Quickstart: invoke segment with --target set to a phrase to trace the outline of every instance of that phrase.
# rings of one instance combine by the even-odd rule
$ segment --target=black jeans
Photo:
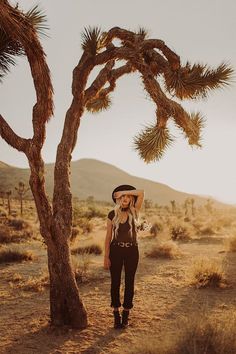
[[[134,284],[134,280],[139,258],[139,253],[138,246],[125,247],[121,247],[112,243],[111,242],[110,249],[110,253],[109,257],[111,262],[110,270],[111,278],[111,307],[121,307],[120,297],[120,293],[121,273],[124,264],[125,276],[125,285],[123,307],[129,309],[133,308]]]

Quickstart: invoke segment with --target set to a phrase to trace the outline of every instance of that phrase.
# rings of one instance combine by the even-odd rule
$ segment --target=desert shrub
[[[87,281],[89,276],[89,266],[91,262],[91,261],[90,257],[88,253],[84,253],[79,256],[72,256],[72,268],[74,272],[76,280],[79,283],[83,283]]]
[[[177,245],[172,241],[169,241],[164,243],[156,245],[148,252],[146,254],[147,257],[154,258],[167,258],[171,259],[179,257],[181,254],[181,253]]]
[[[40,292],[44,290],[45,288],[49,286],[49,277],[48,272],[45,272],[38,276],[31,276],[27,278],[29,279],[24,280],[22,276],[20,274],[16,273],[12,276],[10,283],[9,283],[11,287],[16,288],[20,288],[21,290],[28,291]]]
[[[0,209],[0,218],[6,218],[7,216],[7,214],[5,210],[1,208]]]
[[[30,261],[34,259],[32,252],[28,251],[22,251],[16,248],[4,248],[0,250],[0,263],[20,262],[25,261]]]
[[[158,222],[154,222],[150,230],[151,235],[152,235],[156,237],[160,231],[161,232],[163,230],[163,226],[162,223]]]
[[[77,221],[77,225],[81,228],[83,233],[90,233],[93,229],[93,225],[91,221],[84,217],[83,218],[79,218]]]
[[[38,277],[31,277],[31,276],[25,281],[20,283],[19,286],[22,290],[27,291],[41,292],[42,291],[47,287],[49,287],[50,283],[49,282],[49,275],[47,274],[43,274]]]
[[[78,228],[74,227],[72,227],[72,231],[70,239],[70,242],[73,242],[79,234],[80,232]]]
[[[222,262],[202,258],[193,263],[193,265],[190,271],[191,284],[196,286],[197,288],[216,287],[224,287],[227,283],[225,278],[224,269],[222,263]]]
[[[212,225],[205,225],[207,226],[200,227],[197,232],[198,235],[212,235],[216,233],[215,230],[214,226]]]
[[[124,353],[129,354],[204,354],[231,354],[236,353],[236,341],[235,330],[236,322],[235,315],[227,314],[222,318],[219,319],[215,318],[210,318],[203,314],[194,314],[189,318],[181,321],[178,325],[181,329],[177,331],[174,341],[173,339],[166,338],[163,343],[163,339],[156,339],[151,336],[142,337],[133,347]]]
[[[28,226],[26,222],[24,220],[20,219],[9,219],[8,221],[8,225],[14,229],[18,231],[23,229],[27,227]]]
[[[191,239],[191,232],[190,228],[186,225],[186,226],[183,224],[176,224],[170,228],[171,239],[175,241],[177,240],[180,241],[186,241],[190,239]]]
[[[219,320],[216,318],[210,318],[203,314],[201,315],[195,314],[195,316],[191,316],[186,322],[181,333],[174,346],[169,352],[168,354],[190,354],[195,353],[218,354],[229,354],[236,353],[236,344],[235,327],[236,323],[235,316],[233,317],[231,313]]]
[[[0,230],[0,244],[15,243],[21,242],[32,237],[33,233],[33,231],[29,228],[21,231],[21,232],[14,230],[13,230],[7,225],[2,224]]]
[[[85,254],[85,253],[89,254],[93,254],[97,255],[102,254],[102,249],[100,245],[96,244],[89,244],[91,245],[82,246],[72,249],[71,252],[73,255],[78,254]]]
[[[89,205],[88,210],[85,211],[84,216],[86,218],[90,220],[91,219],[96,217],[99,218],[105,218],[107,215],[107,213],[105,213],[100,209],[95,206],[90,206]]]
[[[228,251],[231,252],[236,252],[236,236],[233,237],[228,240]]]

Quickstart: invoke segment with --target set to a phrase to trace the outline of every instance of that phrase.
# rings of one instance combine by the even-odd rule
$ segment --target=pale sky
[[[236,71],[236,4],[234,0],[204,0],[126,1],[122,0],[116,1],[108,0],[90,1],[72,0],[68,1],[44,0],[37,2],[25,0],[18,0],[20,7],[27,10],[34,4],[39,3],[41,8],[45,10],[48,20],[50,38],[42,38],[52,76],[55,93],[55,115],[47,126],[47,139],[43,152],[45,162],[55,162],[56,147],[60,139],[65,113],[71,103],[71,72],[81,56],[81,33],[84,27],[99,26],[106,31],[115,26],[123,27],[132,30],[137,30],[139,26],[144,27],[149,31],[149,38],[156,38],[164,40],[168,46],[180,56],[183,63],[187,61],[205,63],[215,67],[223,61],[229,62]],[[113,106],[108,111],[95,115],[85,114],[81,123],[77,145],[73,153],[73,160],[84,158],[93,158],[110,163],[133,175],[166,184],[177,190],[196,194],[212,196],[222,201],[236,204],[236,165],[234,155],[236,148],[236,119],[235,114],[236,78],[230,87],[212,92],[206,101],[183,102],[183,106],[188,110],[201,111],[207,120],[203,135],[203,149],[192,149],[178,129],[170,125],[172,133],[177,137],[173,146],[169,148],[161,161],[149,164],[144,163],[133,148],[133,137],[147,124],[155,121],[155,107],[147,97],[138,74],[133,74],[122,78],[118,83],[116,91],[112,94]],[[27,62],[21,59],[7,76],[0,88],[0,112],[20,136],[31,137],[32,133],[31,113],[35,98],[32,82]],[[0,160],[16,167],[28,167],[28,163],[24,155],[13,149],[0,139]]]

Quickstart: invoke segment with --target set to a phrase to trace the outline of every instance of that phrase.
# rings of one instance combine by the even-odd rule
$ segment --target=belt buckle
[[[125,243],[124,242],[120,242],[117,244],[121,247],[125,247]]]
[[[132,244],[130,242],[126,242],[128,243],[125,243],[125,247],[130,247]]]

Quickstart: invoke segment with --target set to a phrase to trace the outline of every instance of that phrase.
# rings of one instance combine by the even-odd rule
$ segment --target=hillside
[[[197,196],[177,191],[164,184],[133,176],[118,168],[110,164],[92,159],[82,159],[71,163],[71,188],[73,196],[81,199],[85,199],[89,196],[93,196],[96,200],[111,201],[111,192],[117,185],[124,184],[129,184],[133,185],[137,188],[144,189],[146,199],[150,199],[154,202],[162,205],[166,205],[170,203],[170,200],[174,200],[178,203],[182,203],[187,197],[193,197],[198,204],[202,204],[207,199]],[[19,181],[21,181],[28,185],[29,175],[29,169],[23,169],[10,166],[4,163],[0,162],[0,190],[10,190],[14,191]],[[49,195],[51,196],[53,192],[53,172],[54,164],[45,164],[46,178],[46,188]]]

